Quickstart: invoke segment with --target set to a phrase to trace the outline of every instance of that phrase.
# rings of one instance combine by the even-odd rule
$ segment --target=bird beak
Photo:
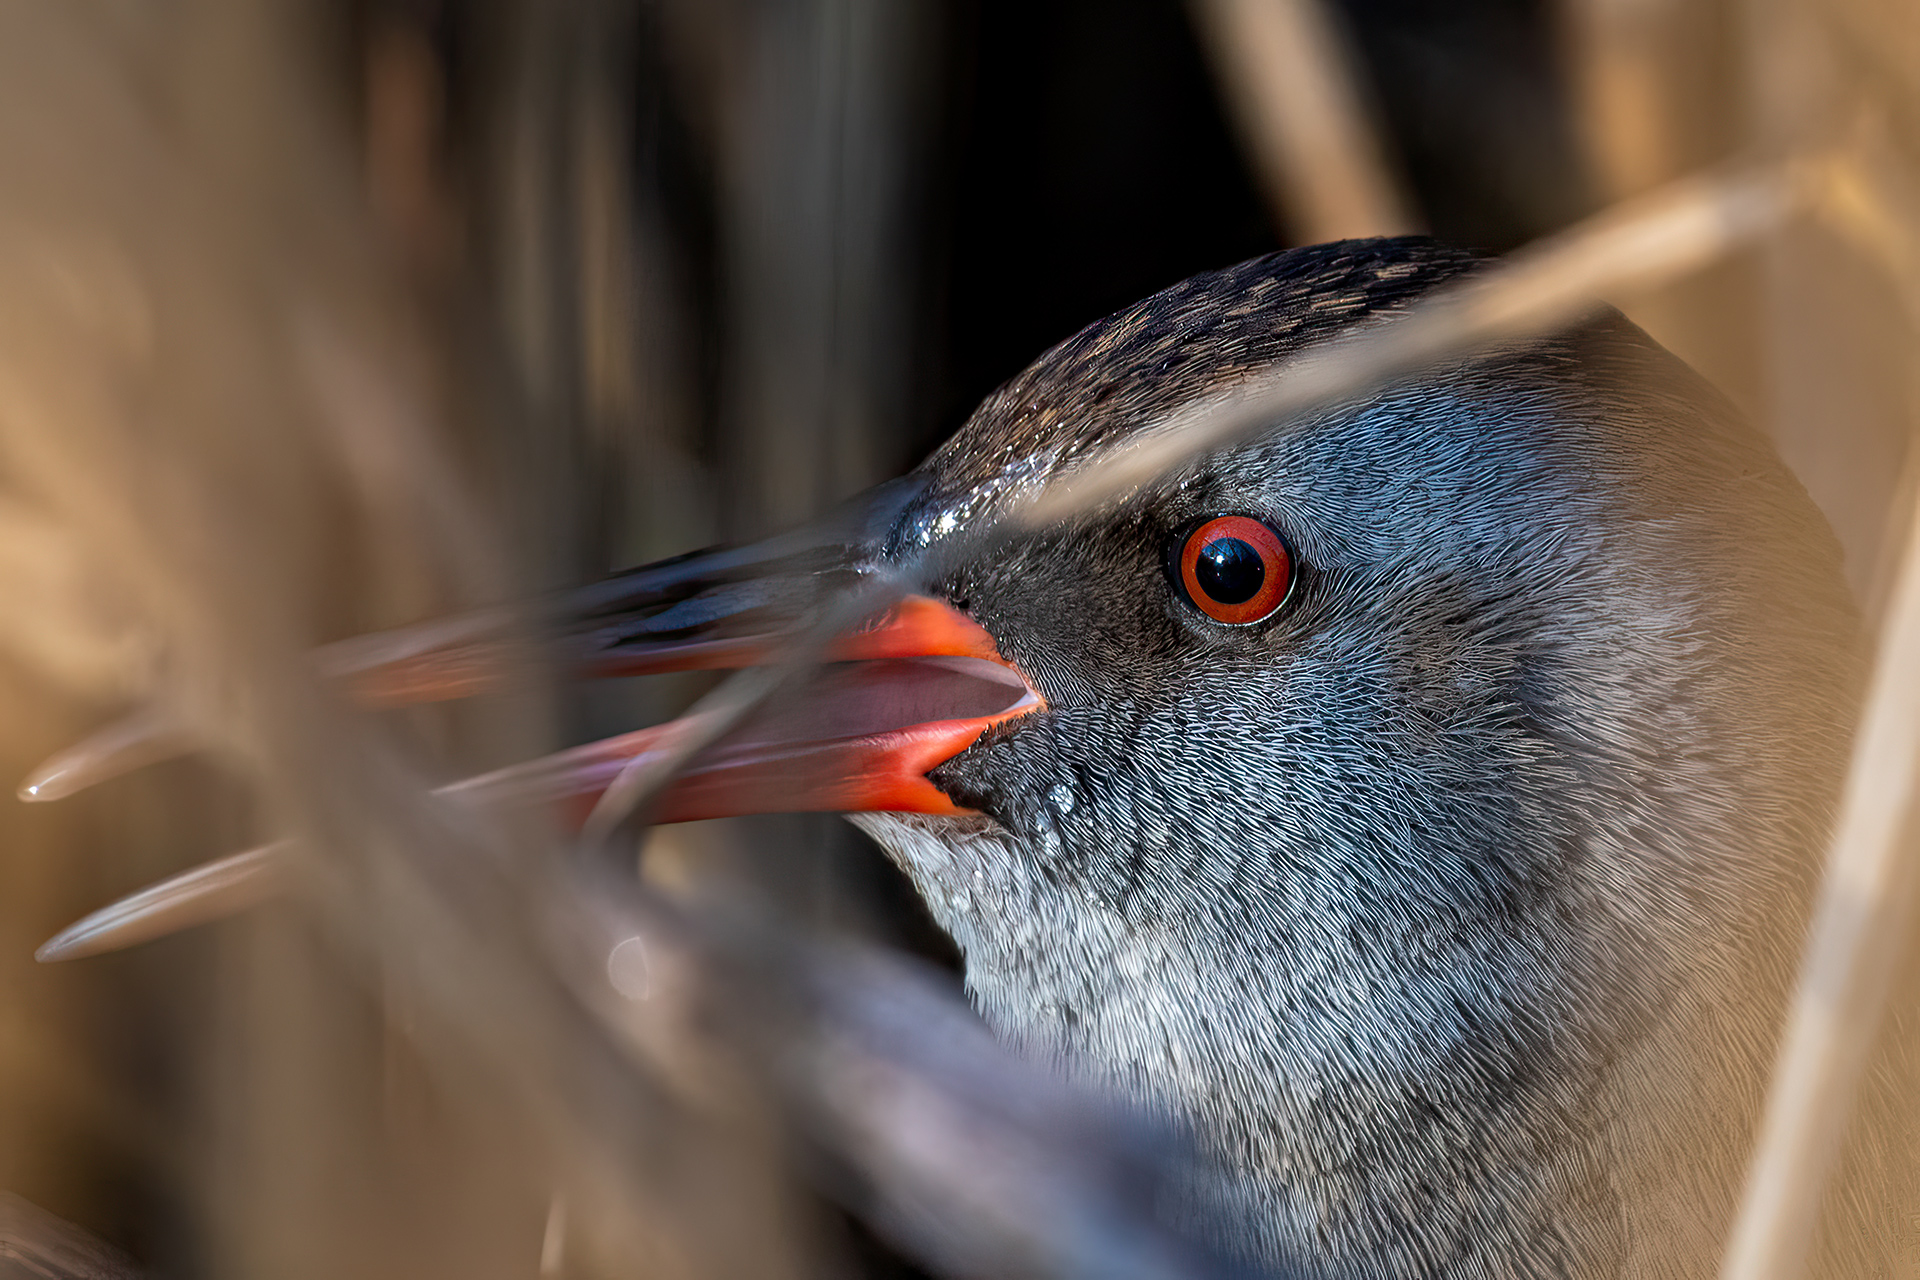
[[[679,822],[756,813],[888,811],[946,814],[964,813],[925,775],[966,749],[989,729],[1039,709],[1043,702],[1027,680],[998,654],[990,634],[952,608],[927,596],[909,596],[828,645],[825,664],[775,697],[690,762],[663,790],[648,815],[656,822]],[[752,603],[734,612],[735,592],[724,588],[697,597],[702,622],[668,636],[636,641],[626,626],[605,627],[578,646],[584,669],[601,676],[756,665],[779,657],[801,628],[783,620],[751,628],[740,613],[765,614],[757,589],[744,594]],[[493,796],[554,801],[577,823],[618,775],[671,748],[683,723],[678,721],[611,738],[463,784],[463,789]]]
[[[994,728],[1043,708],[1043,699],[980,626],[938,599],[910,594],[827,643],[818,668],[798,678],[679,770],[646,811],[653,822],[679,822],[755,813],[888,811],[951,815],[965,812],[925,776]],[[552,603],[541,612],[569,665],[586,678],[756,666],[785,658],[837,587],[858,580],[873,522],[900,500],[887,486],[856,513],[859,529],[845,529],[847,517],[750,547],[699,553],[632,570]],[[504,683],[526,629],[502,614],[475,614],[335,644],[315,654],[319,672],[368,707],[392,707],[482,694]],[[68,958],[117,948],[249,906],[287,883],[287,850],[277,844],[232,856],[148,888],[79,922],[41,949],[42,959]],[[440,795],[479,805],[548,805],[576,828],[616,778],[673,750],[684,723],[675,720],[441,787]],[[23,799],[52,799],[192,745],[150,712],[115,725],[42,766],[21,789]]]

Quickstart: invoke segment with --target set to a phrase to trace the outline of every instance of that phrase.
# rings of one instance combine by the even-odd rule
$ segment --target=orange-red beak
[[[821,665],[689,763],[649,809],[650,820],[667,822],[764,812],[889,810],[951,815],[959,810],[925,775],[978,740],[989,728],[1038,710],[1043,701],[1028,681],[999,654],[992,635],[942,601],[909,595],[829,644]],[[579,674],[592,677],[746,667],[781,659],[836,586],[851,586],[863,577],[862,548],[872,548],[917,492],[919,481],[910,476],[872,490],[810,527],[751,546],[697,553],[626,571],[558,602],[545,619]],[[322,667],[373,706],[467,696],[491,685],[505,665],[499,630],[489,618],[472,618],[348,642],[321,654]],[[668,750],[679,730],[671,723],[615,737],[461,784],[456,790],[552,800],[581,819],[616,776],[651,753]]]
[[[824,665],[779,695],[690,763],[662,794],[649,815],[655,822],[677,822],[753,813],[891,811],[943,814],[963,813],[925,775],[969,747],[990,728],[1040,709],[1043,701],[1021,674],[1001,658],[987,632],[947,605],[923,596],[909,596],[885,614],[834,642]],[[615,777],[650,753],[669,750],[678,725],[671,723],[610,738],[459,784],[458,790],[482,797],[557,802],[577,821],[582,819]],[[590,657],[589,670],[619,674],[743,665],[775,656],[784,631],[768,637],[674,638],[656,646],[626,645],[615,655]]]

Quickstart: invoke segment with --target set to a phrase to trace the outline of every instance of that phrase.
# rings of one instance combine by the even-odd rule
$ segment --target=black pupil
[[[1262,587],[1267,572],[1257,549],[1245,541],[1232,537],[1219,537],[1208,542],[1200,550],[1194,574],[1200,586],[1210,599],[1222,604],[1240,604],[1254,597]]]

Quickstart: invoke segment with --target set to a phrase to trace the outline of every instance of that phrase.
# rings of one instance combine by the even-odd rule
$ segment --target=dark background
[[[936,301],[936,434],[951,428],[978,399],[1044,349],[1091,321],[1199,271],[1217,268],[1293,243],[1260,200],[1183,6],[1164,0],[1066,0],[1050,4],[961,4],[952,18],[950,124],[933,187],[931,255],[947,284]],[[1563,225],[1587,210],[1582,167],[1547,6],[1515,0],[1475,0],[1445,4],[1351,0],[1339,7],[1386,130],[1385,149],[1406,180],[1421,220],[1435,237],[1499,253]]]

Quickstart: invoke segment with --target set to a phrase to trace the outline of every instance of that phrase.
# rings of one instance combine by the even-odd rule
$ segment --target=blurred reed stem
[[[1295,244],[1411,233],[1420,223],[1390,161],[1378,127],[1378,113],[1336,16],[1322,0],[1192,0],[1190,5],[1277,222]]]

